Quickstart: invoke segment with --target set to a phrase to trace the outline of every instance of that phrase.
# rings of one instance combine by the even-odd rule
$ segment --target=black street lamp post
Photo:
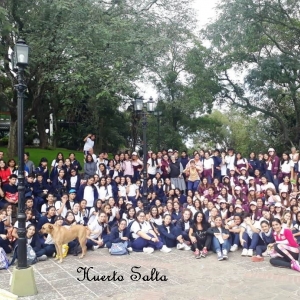
[[[143,171],[143,193],[142,200],[145,207],[148,201],[147,198],[148,197],[147,186],[147,155],[148,151],[147,146],[147,117],[148,113],[152,113],[153,112],[155,107],[155,103],[151,96],[148,102],[144,103],[144,101],[142,97],[141,97],[134,100],[134,109],[137,113],[141,114],[142,118],[143,140],[143,166],[144,164]]]
[[[162,114],[162,111],[156,110],[154,113],[154,114],[157,118],[157,151],[160,151],[160,118]]]
[[[17,116],[18,132],[17,136],[18,152],[18,212],[17,216],[18,224],[18,245],[17,254],[18,260],[17,268],[14,269],[13,273],[11,289],[11,292],[19,296],[28,296],[37,294],[34,275],[33,272],[33,268],[27,265],[27,250],[26,227],[25,202],[25,189],[24,166],[24,93],[27,89],[27,88],[24,78],[24,73],[25,69],[28,65],[29,53],[29,49],[24,40],[20,39],[16,43],[13,54],[11,55],[12,59],[12,67],[13,71],[17,71],[17,78],[18,82],[15,86],[17,93]]]

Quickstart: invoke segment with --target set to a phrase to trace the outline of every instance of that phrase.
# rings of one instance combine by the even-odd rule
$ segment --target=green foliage
[[[203,37],[209,40],[211,45],[206,66],[212,69],[218,81],[220,91],[216,95],[215,99],[220,103],[226,103],[241,108],[247,113],[261,113],[274,125],[272,120],[276,120],[275,131],[269,128],[286,148],[292,144],[300,145],[300,103],[299,90],[300,86],[299,65],[300,54],[297,41],[294,36],[299,36],[300,30],[299,14],[300,4],[297,0],[272,1],[266,0],[237,0],[231,1],[221,0],[218,9],[218,18],[203,31]]]
[[[244,156],[248,156],[251,151],[257,152],[264,151],[271,145],[279,151],[282,150],[278,147],[281,141],[277,141],[270,133],[270,128],[271,124],[268,124],[262,114],[249,115],[245,113],[240,109],[232,109],[223,112],[215,110],[209,115],[202,117],[202,123],[201,130],[196,131],[194,135],[193,134],[194,143],[197,149],[202,148],[209,149],[220,148],[225,149],[232,147],[237,151],[241,152]]]
[[[185,112],[185,121],[181,122],[181,111],[189,101],[183,97],[184,88],[178,77],[184,64],[186,49],[186,42],[190,40],[191,32],[195,23],[189,1],[185,0],[169,0],[159,1],[130,0],[119,2],[111,2],[79,0],[26,1],[8,0],[0,3],[0,24],[7,24],[0,27],[0,53],[5,62],[5,68],[0,70],[0,78],[10,78],[5,87],[5,96],[0,99],[7,104],[13,117],[12,122],[16,120],[16,96],[11,103],[12,88],[16,80],[9,69],[7,52],[18,36],[22,36],[30,47],[30,64],[27,70],[28,97],[25,120],[27,121],[34,115],[37,122],[37,129],[43,147],[47,146],[45,131],[45,120],[51,111],[54,116],[55,137],[60,139],[59,143],[72,148],[79,147],[82,137],[92,130],[98,135],[97,149],[115,150],[122,145],[128,147],[131,130],[130,125],[130,118],[126,112],[121,112],[117,109],[126,99],[131,98],[136,94],[135,80],[146,78],[148,72],[161,75],[157,88],[165,91],[165,100],[169,102],[173,99],[172,106],[168,105],[166,119],[170,116],[171,126],[167,131],[171,137],[181,131],[175,139],[179,142],[188,126]],[[172,63],[177,65],[176,70],[172,71],[172,65],[167,59],[170,49],[179,51],[173,53]],[[63,117],[69,125],[61,126],[56,120]],[[11,134],[10,139],[15,142],[17,138]]]

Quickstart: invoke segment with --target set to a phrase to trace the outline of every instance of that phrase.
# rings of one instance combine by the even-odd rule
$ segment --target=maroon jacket
[[[274,156],[272,159],[272,167],[271,172],[273,175],[277,175],[279,170],[280,162],[280,160],[278,156]]]

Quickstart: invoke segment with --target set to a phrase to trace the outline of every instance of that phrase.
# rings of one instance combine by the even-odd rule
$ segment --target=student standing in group
[[[84,139],[83,141],[85,142],[83,150],[85,157],[88,154],[90,149],[94,147],[95,135],[93,134],[88,134]]]
[[[176,161],[175,155],[171,155],[171,160],[169,166],[170,170],[170,174],[171,182],[174,186],[174,187],[179,189],[181,191],[185,191],[186,189],[186,187],[184,179],[182,175],[183,171],[183,167],[181,163],[178,160]]]
[[[84,168],[84,179],[86,180],[90,177],[88,176],[93,176],[97,171],[97,165],[95,161],[93,159],[92,155],[88,154],[87,154],[85,159]]]
[[[274,148],[269,148],[268,150],[269,158],[268,156],[267,166],[266,175],[268,179],[268,181],[273,183],[277,191],[279,183],[278,178],[278,174],[280,165],[280,161],[278,156],[276,155],[275,150]]]
[[[200,175],[198,174],[201,174],[203,170],[203,168],[199,166],[196,166],[196,164],[194,160],[193,159],[189,161],[185,170],[183,170],[183,173],[185,173],[188,181],[188,184],[187,189],[189,190],[196,191],[198,188],[200,181]]]
[[[281,178],[279,178],[279,181],[282,182],[284,177],[287,176],[291,179],[295,178],[294,177],[294,163],[292,159],[290,158],[289,153],[285,152],[282,155],[282,159],[280,162]]]
[[[11,174],[11,171],[7,166],[4,160],[2,158],[0,161],[0,177],[2,181],[2,183],[3,185],[7,183],[8,183],[8,179]]]
[[[76,159],[75,155],[74,153],[70,153],[69,156],[71,164],[71,168],[75,169],[76,170],[76,174],[78,174],[78,172],[82,170],[82,167],[79,161],[77,160]]]
[[[97,189],[94,185],[94,178],[92,175],[88,177],[86,184],[81,185],[78,191],[77,196],[77,201],[82,201],[80,200],[85,199],[87,203],[86,206],[89,210],[90,209],[93,207],[94,201],[96,201],[98,198],[98,193]]]
[[[214,161],[210,156],[209,152],[207,151],[204,152],[203,169],[203,175],[206,179],[207,177],[208,184],[211,184],[214,177]]]
[[[228,153],[225,157],[225,161],[227,168],[227,175],[229,175],[231,169],[235,170],[235,156],[233,147],[228,149]]]
[[[289,155],[293,163],[294,177],[292,178],[290,178],[295,180],[297,179],[297,175],[299,172],[300,171],[298,167],[299,165],[299,154],[296,149],[297,148],[293,147],[291,149],[291,153]]]
[[[33,162],[29,160],[29,152],[25,152],[24,155],[24,162],[26,166],[28,169],[28,173],[30,174],[34,172],[35,168],[34,164]]]

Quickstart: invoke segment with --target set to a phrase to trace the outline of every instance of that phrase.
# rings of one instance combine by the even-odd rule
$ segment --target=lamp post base
[[[35,295],[38,293],[36,285],[33,267],[31,266],[25,269],[17,269],[16,266],[13,270],[11,282],[11,285],[10,292],[18,296],[22,296],[22,297]]]

